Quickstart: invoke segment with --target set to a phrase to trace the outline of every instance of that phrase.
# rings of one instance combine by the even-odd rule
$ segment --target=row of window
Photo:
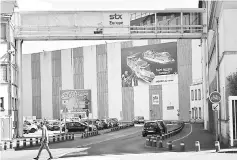
[[[191,99],[192,101],[197,100],[201,100],[201,89],[194,89],[196,90],[191,90]]]
[[[7,65],[0,65],[0,83],[2,82],[6,82],[4,83],[8,82],[9,77],[8,76],[9,72],[8,67]],[[17,72],[15,68],[13,66],[11,71],[12,73],[11,79],[12,77],[12,83],[15,84],[17,83]]]
[[[192,108],[192,119],[201,119],[202,118],[201,113],[201,107],[194,107],[196,108]]]

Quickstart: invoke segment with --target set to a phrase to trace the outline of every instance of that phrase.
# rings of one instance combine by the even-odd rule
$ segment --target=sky
[[[198,8],[198,0],[17,0],[19,6],[16,11],[42,11],[71,10],[81,11],[84,10],[130,10],[159,10],[175,8]],[[74,47],[87,46],[105,43],[105,41],[37,41],[39,42],[33,41],[23,41],[23,54],[35,53],[45,51],[50,51],[59,49],[74,48]],[[107,43],[111,43],[116,41],[106,41]]]

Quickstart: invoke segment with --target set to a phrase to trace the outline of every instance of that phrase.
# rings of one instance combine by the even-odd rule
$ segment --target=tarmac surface
[[[50,144],[51,151],[55,159],[62,160],[101,160],[99,159],[108,160],[118,160],[122,159],[126,160],[137,159],[147,159],[151,160],[156,159],[168,159],[183,160],[190,159],[199,160],[203,158],[206,159],[219,159],[228,158],[228,160],[237,159],[237,153],[216,153],[214,148],[215,138],[213,135],[203,129],[203,124],[185,124],[184,129],[178,134],[168,139],[163,142],[165,148],[156,148],[146,147],[145,144],[146,138],[141,136],[142,126],[135,126],[135,127],[122,130],[84,139],[77,137],[72,141],[55,144]],[[38,147],[34,147],[26,150],[18,151],[2,151],[1,156],[2,160],[30,160],[37,155]],[[200,141],[201,151],[199,152],[195,152],[195,141]],[[47,150],[43,150],[40,160],[44,160],[48,158]],[[173,142],[173,150],[169,151],[166,144],[169,140]],[[185,143],[185,152],[180,152],[180,144],[181,142]],[[232,148],[233,152],[237,152],[237,148]]]

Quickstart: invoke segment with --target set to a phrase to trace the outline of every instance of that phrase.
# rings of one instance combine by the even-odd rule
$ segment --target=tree
[[[235,72],[231,74],[227,77],[227,81],[229,82],[228,85],[229,91],[231,96],[237,96],[237,72]]]

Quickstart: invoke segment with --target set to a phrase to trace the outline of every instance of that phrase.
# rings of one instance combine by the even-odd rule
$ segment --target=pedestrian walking
[[[43,149],[45,146],[45,148],[47,151],[50,157],[48,160],[54,159],[53,158],[53,157],[50,151],[48,143],[49,143],[49,137],[47,127],[45,126],[45,122],[41,122],[40,127],[42,131],[42,136],[41,147],[40,145],[39,151],[37,157],[33,158],[36,160],[38,160]]]

